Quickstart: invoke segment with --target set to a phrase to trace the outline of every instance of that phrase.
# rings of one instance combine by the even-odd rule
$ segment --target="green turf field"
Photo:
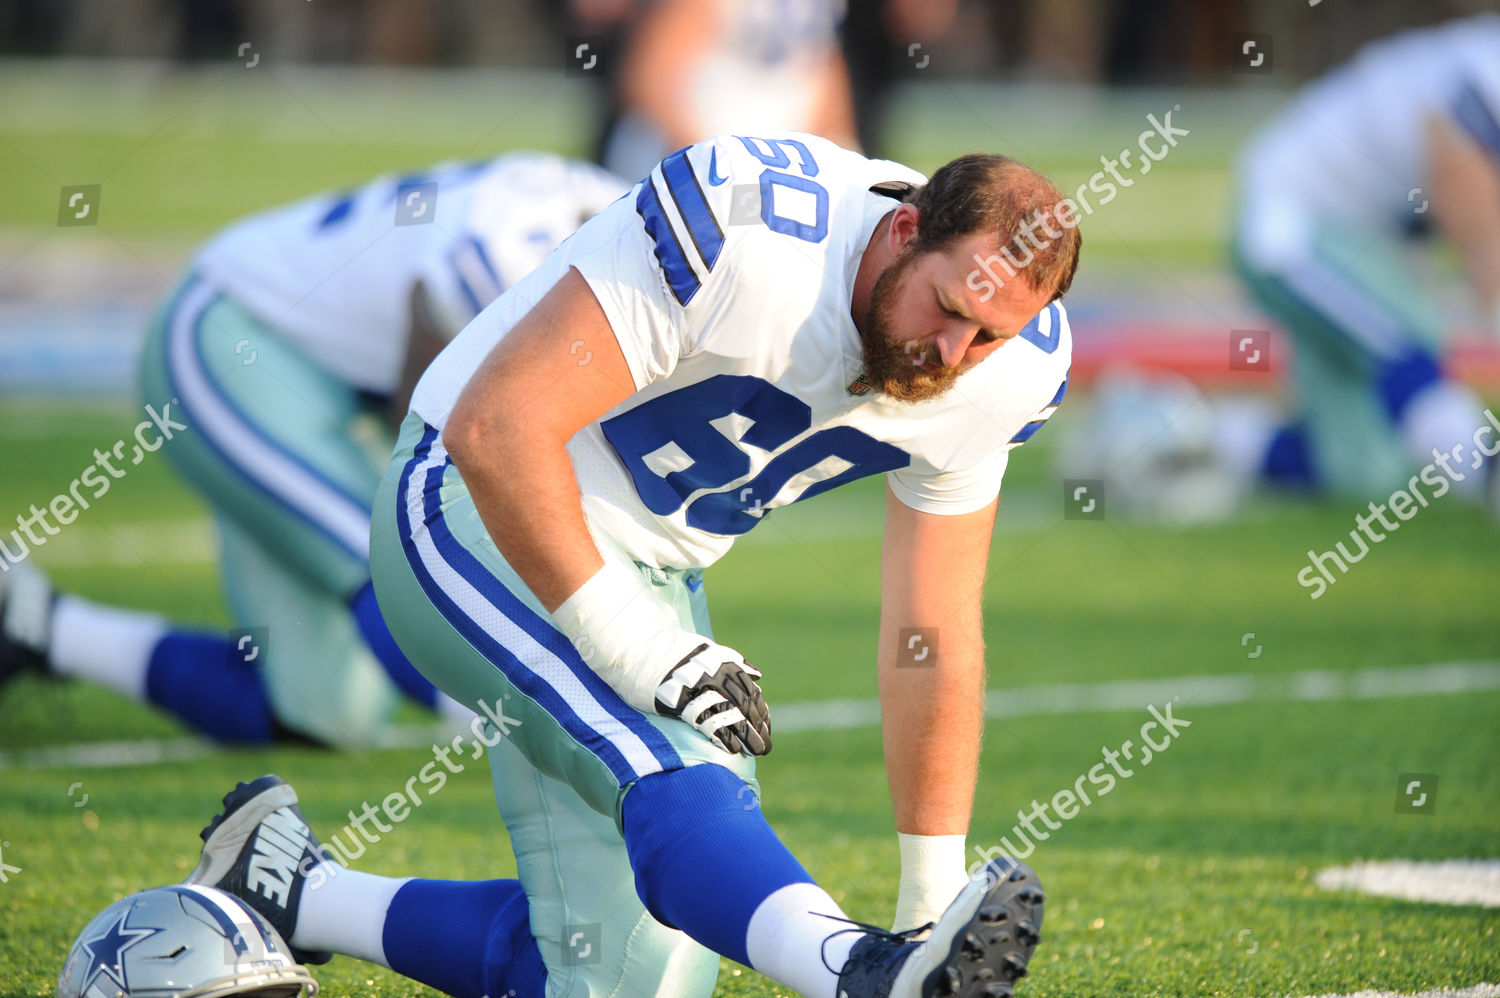
[[[1030,857],[1050,891],[1043,943],[1021,995],[1084,998],[1125,995],[1310,995],[1376,988],[1406,991],[1500,980],[1497,911],[1324,893],[1311,882],[1317,869],[1362,858],[1493,857],[1500,841],[1500,690],[1396,698],[1180,707],[1188,727],[1170,749],[1062,827]],[[1301,672],[1500,659],[1495,574],[1500,532],[1481,515],[1444,500],[1403,526],[1316,603],[1294,581],[1308,547],[1327,548],[1351,527],[1355,508],[1266,505],[1235,525],[1184,531],[1065,519],[1043,436],[1015,456],[986,593],[991,688],[1181,677],[1183,704],[1204,698],[1202,675],[1282,677]],[[236,780],[275,770],[298,786],[309,819],[326,833],[344,825],[346,812],[401,786],[430,755],[424,748],[343,755],[290,749],[222,752],[177,763],[119,768],[0,768],[0,840],[9,883],[0,884],[0,997],[49,995],[69,941],[91,915],[122,893],[183,878],[196,861],[197,832]],[[867,482],[778,513],[708,575],[720,637],[763,667],[774,717],[777,703],[875,695],[872,662],[877,599],[879,486]],[[767,816],[811,871],[861,920],[888,921],[899,873],[877,729],[782,733],[761,768]],[[226,624],[201,530],[202,510],[157,459],[135,469],[83,519],[37,553],[62,585],[96,598],[160,610],[198,623]],[[1015,810],[1064,789],[1147,719],[1140,709],[990,721],[971,845],[988,847],[1016,823]],[[385,874],[466,878],[514,873],[486,774],[472,766],[365,854],[359,868]],[[43,502],[134,422],[130,411],[0,405],[0,440],[10,459],[0,483],[0,511]],[[26,680],[0,694],[0,749],[9,761],[37,746],[182,734],[145,710],[101,691]],[[417,995],[430,993],[386,971],[339,958],[316,972],[327,994]],[[1440,774],[1435,814],[1395,814],[1398,773]],[[757,975],[724,964],[719,995],[770,996],[779,991]],[[198,537],[174,550],[170,537]]]
[[[1031,856],[1052,897],[1027,996],[1300,995],[1500,982],[1496,911],[1323,893],[1311,881],[1319,868],[1366,858],[1494,857],[1500,847],[1500,690],[1396,698],[1258,702],[1180,708],[1190,726],[1168,752],[1067,823]],[[1266,503],[1232,526],[1183,530],[1064,520],[1048,431],[1013,457],[985,598],[993,690],[1136,679],[1180,680],[1183,703],[1202,701],[1244,674],[1276,683],[1301,673],[1500,660],[1496,525],[1450,498],[1404,525],[1316,603],[1294,580],[1309,548],[1327,549],[1348,533],[1358,508]],[[174,74],[18,64],[0,70],[0,273],[27,254],[90,246],[139,268],[143,285],[164,287],[172,271],[150,269],[242,213],[385,171],[525,146],[582,152],[592,116],[582,82],[515,77],[350,74],[225,66]],[[430,756],[421,747],[339,756],[304,750],[220,753],[134,768],[35,765],[37,749],[81,742],[180,738],[181,728],[99,689],[23,681],[0,695],[0,998],[49,994],[69,942],[95,912],[123,893],[183,878],[196,862],[197,832],[235,781],[275,770],[296,784],[315,828],[336,831],[350,810],[402,786]],[[1085,268],[1098,261],[1163,273],[1218,263],[1231,201],[1229,157],[1274,97],[1164,91],[1106,95],[939,87],[898,107],[892,154],[928,171],[955,153],[982,147],[1019,154],[1075,186],[1169,106],[1194,134],[1153,172],[1086,223]],[[775,515],[708,575],[719,637],[764,668],[771,705],[873,695],[880,485],[867,481]],[[61,585],[99,600],[155,609],[191,623],[226,627],[205,512],[156,455],[35,555]],[[769,820],[855,918],[888,921],[899,872],[876,728],[781,733],[761,769]],[[1126,710],[991,720],[970,845],[990,848],[1016,824],[1016,810],[1067,787],[1147,720],[1144,703]],[[44,504],[136,421],[128,405],[0,404],[0,527],[31,503]],[[359,868],[388,875],[500,877],[515,872],[484,772],[472,766],[363,857]],[[327,994],[429,995],[396,975],[340,958],[316,972]],[[92,183],[105,189],[97,228],[55,229],[59,186]],[[1398,773],[1440,775],[1435,814],[1396,814]],[[719,995],[770,996],[778,989],[726,963]]]

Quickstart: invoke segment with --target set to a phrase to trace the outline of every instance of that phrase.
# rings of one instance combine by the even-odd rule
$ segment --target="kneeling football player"
[[[1078,264],[1077,207],[1036,171],[1003,156],[961,156],[927,179],[895,163],[870,160],[806,134],[718,137],[677,151],[469,324],[424,373],[373,507],[370,566],[393,636],[425,676],[465,706],[504,703],[508,724],[496,771],[521,758],[545,787],[563,786],[610,828],[624,865],[600,869],[632,887],[651,918],[805,996],[861,998],[1009,995],[1038,943],[1044,897],[1031,870],[999,859],[970,880],[962,856],[973,801],[984,699],[981,591],[1002,476],[1011,450],[1030,438],[1063,400],[1072,342],[1061,302]],[[770,715],[754,667],[711,635],[702,572],[775,509],[875,473],[887,482],[878,660],[888,774],[904,868],[894,932],[851,921],[778,839],[755,800],[754,759],[771,749]],[[275,776],[233,790],[205,838],[194,881],[231,891],[257,908],[299,951],[335,951],[380,963],[456,996],[575,994],[581,945],[617,966],[633,951],[628,923],[573,920],[565,897],[547,918],[523,906],[521,884],[386,878],[336,867],[297,810],[297,795]],[[901,668],[901,651],[940,625],[942,642],[920,668]],[[578,861],[559,841],[520,868]],[[261,848],[280,854],[276,882],[247,875],[267,862]]]

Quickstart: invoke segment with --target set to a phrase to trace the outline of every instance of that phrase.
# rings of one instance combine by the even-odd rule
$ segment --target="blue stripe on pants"
[[[548,712],[568,735],[605,763],[622,787],[652,772],[681,768],[682,761],[665,736],[596,674],[562,633],[530,609],[456,539],[446,522],[441,496],[444,472],[451,462],[439,450],[438,431],[429,426],[401,474],[397,503],[398,528],[409,566],[427,597],[452,627],[504,674],[513,686]],[[434,570],[450,573],[533,643],[533,661],[521,658],[462,606]],[[423,518],[438,564],[432,564],[416,542],[410,500],[413,477],[421,472]]]

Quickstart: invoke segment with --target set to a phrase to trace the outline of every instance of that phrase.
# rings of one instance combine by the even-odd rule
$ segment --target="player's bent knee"
[[[813,880],[779,840],[766,822],[753,787],[724,766],[708,763],[646,776],[631,785],[623,801],[623,833],[638,896],[651,916],[669,927],[680,928],[711,949],[745,963],[745,918],[767,897],[786,885]]]

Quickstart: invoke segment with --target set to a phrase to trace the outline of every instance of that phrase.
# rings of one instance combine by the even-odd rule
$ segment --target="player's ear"
[[[919,211],[913,204],[903,203],[894,210],[888,235],[893,253],[898,255],[906,251],[915,240],[918,233]]]

